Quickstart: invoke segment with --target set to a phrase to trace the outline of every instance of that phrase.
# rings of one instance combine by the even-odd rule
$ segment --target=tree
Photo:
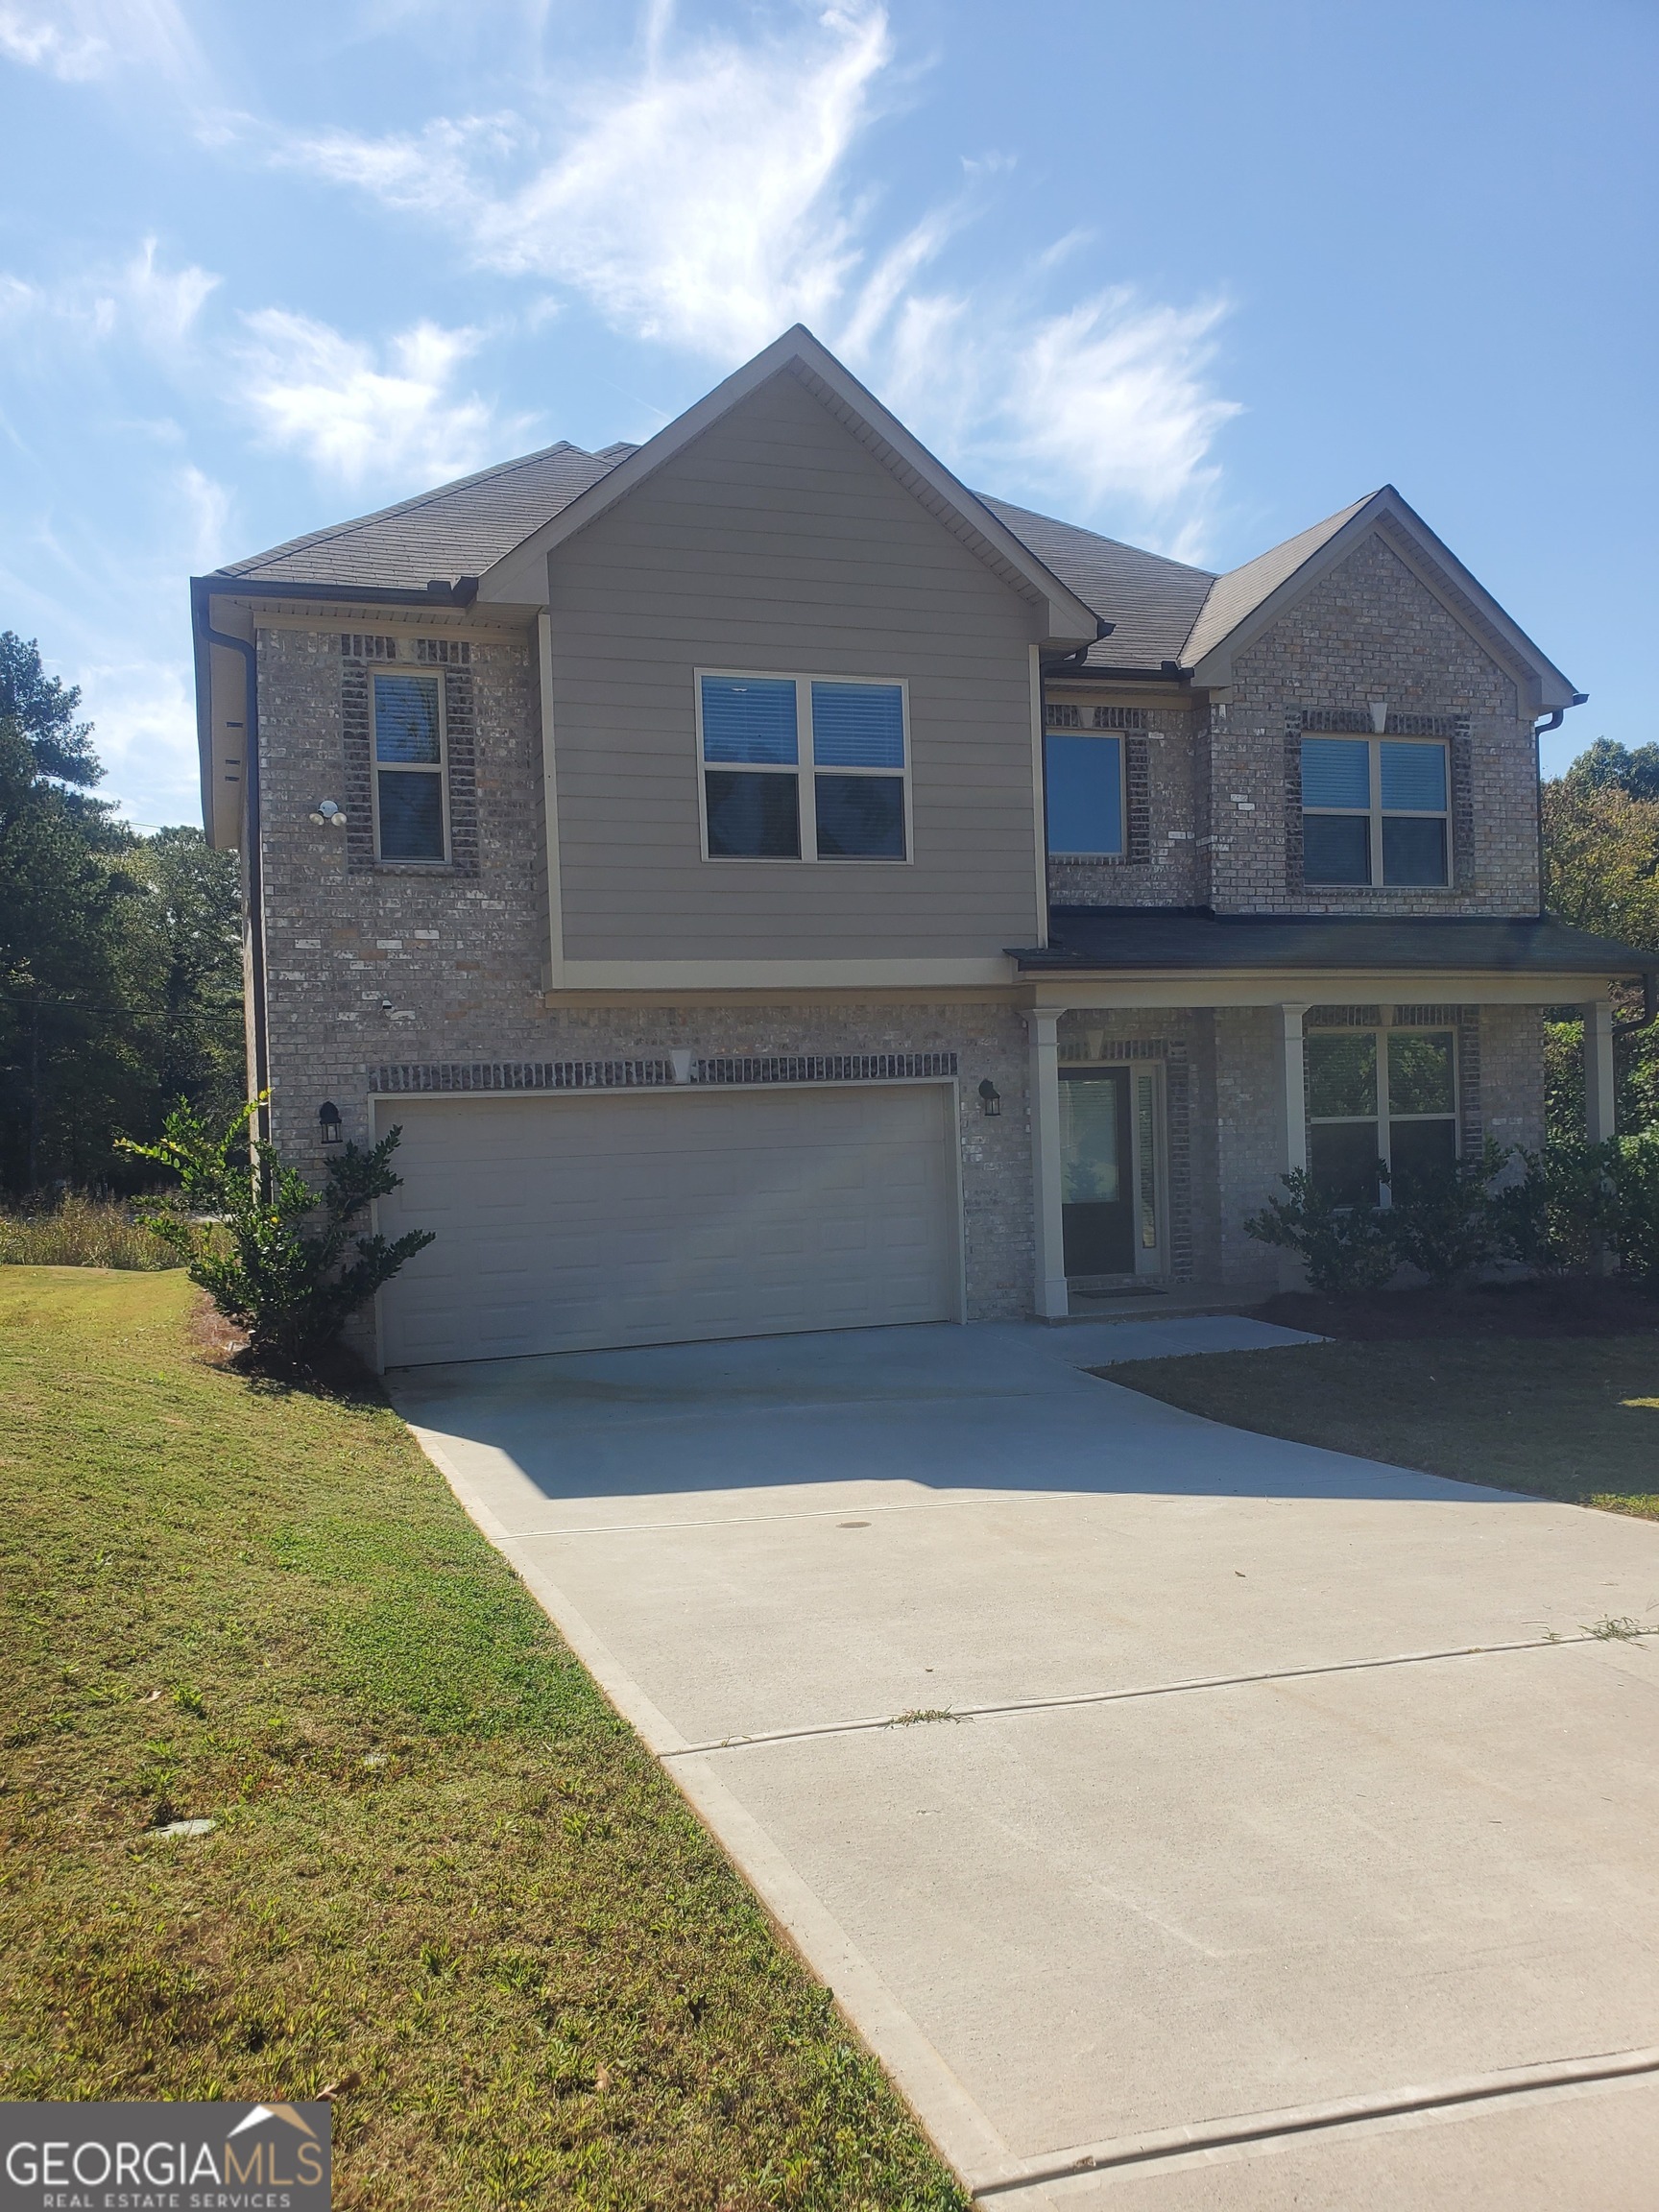
[[[26,1194],[61,1182],[83,1185],[132,1177],[138,1170],[114,1148],[115,1131],[155,1137],[169,1106],[181,1096],[222,1113],[246,1094],[241,1067],[241,966],[235,861],[208,851],[199,832],[181,827],[140,838],[91,792],[102,776],[89,724],[77,719],[80,692],[44,674],[36,645],[0,633],[0,1188]]]
[[[1604,737],[1595,741],[1566,771],[1565,782],[1594,788],[1615,787],[1636,800],[1659,800],[1659,742],[1631,749]]]
[[[1628,750],[1600,739],[1560,778],[1543,786],[1546,900],[1549,909],[1579,926],[1659,955],[1659,787],[1649,796],[1641,795],[1648,773],[1659,786],[1659,745]],[[1575,1021],[1551,1021],[1547,1027],[1546,1076],[1548,1125],[1552,1136],[1564,1139],[1582,1135],[1584,1107],[1580,1025]],[[1659,1124],[1659,1027],[1621,1040],[1616,1048],[1619,1127],[1631,1133]],[[1624,990],[1619,1011],[1625,1019],[1639,1011],[1639,994]]]

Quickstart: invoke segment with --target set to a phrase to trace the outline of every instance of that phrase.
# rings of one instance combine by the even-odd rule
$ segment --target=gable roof
[[[479,599],[535,603],[543,595],[545,556],[595,520],[776,375],[792,374],[943,524],[1019,594],[1042,609],[1046,638],[1074,645],[1093,643],[1102,629],[1099,613],[911,434],[804,325],[795,325],[560,510],[481,577]]]
[[[423,590],[431,580],[482,575],[536,528],[615,468],[637,448],[621,443],[592,454],[565,441],[484,470],[359,518],[305,534],[246,560],[228,564],[216,573],[254,581]]]
[[[335,589],[383,595],[421,594],[442,579],[445,597],[535,605],[544,597],[545,555],[610,509],[772,376],[793,374],[952,533],[1021,595],[1041,608],[1048,640],[1082,649],[1067,672],[1186,675],[1208,688],[1231,681],[1231,659],[1370,532],[1377,529],[1448,610],[1516,673],[1534,710],[1578,704],[1580,695],[1392,488],[1387,485],[1229,572],[1215,574],[969,490],[928,451],[804,327],[797,325],[642,445],[616,444],[592,453],[565,442],[227,565],[209,577],[317,595]]]
[[[1343,510],[1214,580],[1179,656],[1184,666],[1192,667],[1320,551],[1369,501],[1361,498]]]

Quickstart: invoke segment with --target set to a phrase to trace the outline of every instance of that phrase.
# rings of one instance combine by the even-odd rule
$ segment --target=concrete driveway
[[[1516,1498],[1210,1425],[1082,1372],[1114,1356],[1284,1334],[1222,1318],[1160,1325],[931,1328],[755,1340],[403,1371],[389,1378],[397,1404],[466,1503],[715,1831],[985,2204],[1140,2212],[1456,2206],[1459,2212],[1648,2212],[1659,2200],[1659,1643],[1606,1634],[1606,1623],[1659,1623],[1659,1526]]]

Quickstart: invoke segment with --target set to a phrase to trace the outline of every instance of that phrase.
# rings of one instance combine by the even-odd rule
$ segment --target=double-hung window
[[[1310,1170],[1315,1185],[1340,1203],[1375,1204],[1379,1198],[1379,1161],[1395,1180],[1431,1176],[1454,1169],[1457,1156],[1455,1034],[1452,1030],[1355,1029],[1309,1033],[1306,1040]]]
[[[445,744],[442,677],[436,674],[373,671],[371,680],[373,764],[373,805],[376,855],[383,861],[445,862],[447,858],[447,806],[445,801]]]
[[[1082,858],[1118,857],[1124,853],[1124,805],[1122,744],[1118,737],[1050,731],[1045,736],[1045,781],[1047,853],[1052,856]]]
[[[1447,747],[1439,742],[1370,737],[1308,737],[1302,738],[1303,877],[1308,885],[1400,887],[1445,887],[1449,881]]]
[[[903,685],[864,680],[705,673],[699,677],[699,742],[707,856],[711,859],[904,861],[908,856],[908,745]]]

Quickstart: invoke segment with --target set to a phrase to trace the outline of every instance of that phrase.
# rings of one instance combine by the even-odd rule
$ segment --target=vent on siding
[[[341,648],[343,658],[361,661],[395,661],[397,657],[397,642],[395,637],[349,633],[341,635]]]
[[[422,638],[416,639],[416,658],[418,661],[452,665],[470,665],[470,641],[446,638]]]

